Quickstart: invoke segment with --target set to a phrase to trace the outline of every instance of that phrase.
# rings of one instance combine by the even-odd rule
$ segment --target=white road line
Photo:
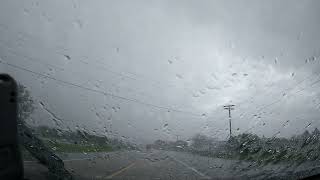
[[[116,176],[124,172],[132,167],[137,163],[134,162],[124,168],[121,169],[117,171],[110,175],[109,175],[103,179],[111,179]]]
[[[191,170],[202,177],[204,179],[210,179],[212,178],[208,176],[192,167],[185,163],[169,155],[168,155],[170,158],[186,167],[187,168]]]

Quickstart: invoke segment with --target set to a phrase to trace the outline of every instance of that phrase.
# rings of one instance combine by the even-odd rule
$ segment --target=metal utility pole
[[[231,123],[231,110],[234,110],[234,106],[236,105],[226,105],[225,104],[224,109],[228,110],[229,114],[229,123],[230,137],[231,139],[232,133],[231,126],[232,128]]]

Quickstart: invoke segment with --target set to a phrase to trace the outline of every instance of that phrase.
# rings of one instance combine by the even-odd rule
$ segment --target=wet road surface
[[[188,153],[167,151],[152,150],[143,152],[135,151],[123,151],[107,153],[95,153],[87,154],[77,153],[65,155],[64,160],[66,168],[74,174],[75,179],[84,180],[100,180],[104,179],[127,180],[190,180],[213,179],[288,179],[296,179],[297,177],[293,175],[296,171],[301,171],[304,167],[299,167],[293,168],[289,165],[270,165],[262,167],[249,162],[205,157]],[[30,180],[37,179],[46,179],[47,169],[36,162],[32,161],[25,161],[25,177]]]

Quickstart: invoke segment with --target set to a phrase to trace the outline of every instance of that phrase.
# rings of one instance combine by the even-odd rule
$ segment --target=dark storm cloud
[[[312,85],[317,79],[319,70],[320,42],[318,17],[319,1],[155,1],[42,1],[22,2],[9,0],[4,2],[0,9],[1,59],[29,69],[100,91],[106,91],[123,97],[136,99],[142,102],[190,112],[199,116],[160,109],[107,96],[64,85],[1,65],[1,70],[12,73],[21,81],[27,85],[37,99],[46,103],[51,112],[64,119],[63,128],[67,126],[71,129],[82,128],[108,135],[127,136],[136,141],[163,138],[175,139],[177,134],[187,138],[199,132],[223,138],[227,136],[226,112],[221,107],[227,103],[237,104],[234,114],[234,128],[242,132],[251,127],[254,132],[265,135],[271,135],[280,130],[284,137],[301,131],[302,127],[312,121],[313,128],[319,125],[311,120],[318,116],[319,93],[317,84]],[[56,124],[48,119],[49,115],[39,107],[35,116],[35,124]],[[277,128],[287,121],[291,122],[283,128]]]

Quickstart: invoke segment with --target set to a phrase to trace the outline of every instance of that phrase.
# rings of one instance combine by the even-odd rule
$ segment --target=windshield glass
[[[144,0],[130,1],[39,0],[22,1],[16,0],[3,0],[0,7],[0,73],[8,73],[18,81],[20,131],[25,133],[21,140],[25,177],[31,180],[49,178],[49,173],[54,171],[62,176],[70,173],[74,179],[229,179],[297,179],[319,174],[320,146],[319,116],[320,100],[320,23],[320,1],[301,1],[297,0],[283,1],[219,1],[209,0],[171,1],[167,0],[157,1]]]

